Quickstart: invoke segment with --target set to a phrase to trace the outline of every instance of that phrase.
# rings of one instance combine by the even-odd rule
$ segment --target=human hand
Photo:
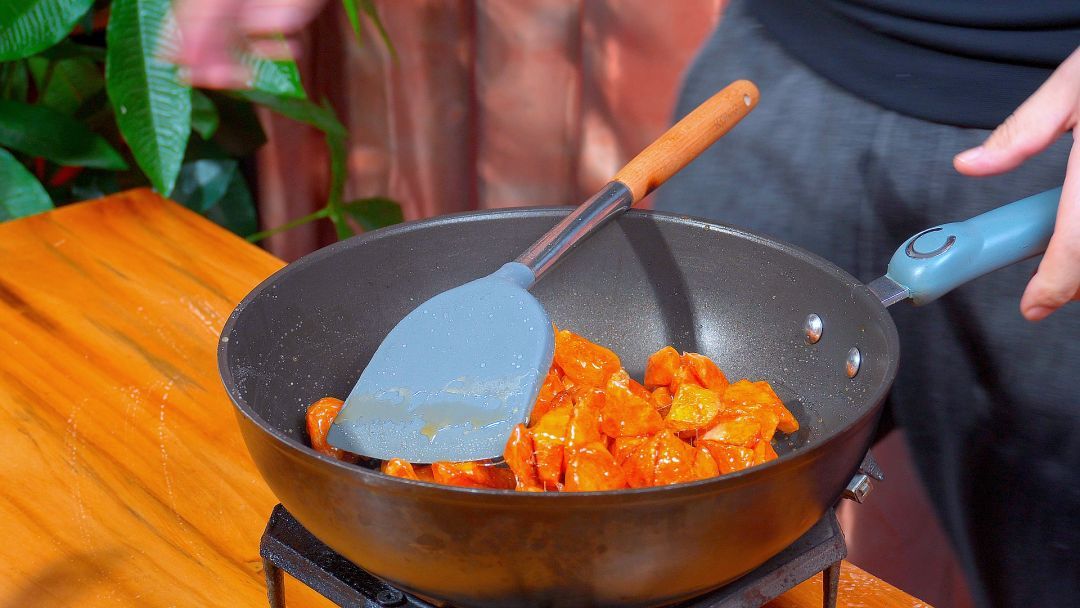
[[[175,12],[180,38],[179,52],[172,59],[185,68],[184,77],[193,86],[224,89],[247,87],[250,77],[249,70],[238,60],[238,51],[243,50],[272,59],[294,58],[290,43],[280,37],[295,34],[312,20],[321,7],[323,0],[176,0]]]
[[[1056,69],[1047,81],[995,130],[983,144],[959,154],[954,159],[954,166],[961,173],[973,176],[994,175],[1012,170],[1029,158],[1045,149],[1063,134],[1072,130],[1074,139],[1069,158],[1053,235],[1037,272],[1028,284],[1020,304],[1021,312],[1028,320],[1037,321],[1043,319],[1068,302],[1080,299],[1080,47]]]

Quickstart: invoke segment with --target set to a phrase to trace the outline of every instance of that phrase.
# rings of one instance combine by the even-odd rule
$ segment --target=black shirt
[[[994,128],[1048,78],[1052,72],[1080,43],[1080,0],[750,0],[748,10],[787,51],[822,76],[863,99],[900,113],[931,121],[965,127]]]

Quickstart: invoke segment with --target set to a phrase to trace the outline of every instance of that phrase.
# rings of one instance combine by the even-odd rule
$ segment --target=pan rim
[[[219,335],[217,357],[219,376],[235,409],[262,431],[273,437],[278,448],[298,453],[338,468],[349,475],[358,475],[366,483],[387,484],[424,490],[435,490],[442,496],[518,497],[510,500],[545,501],[550,500],[575,501],[588,497],[593,498],[604,497],[667,498],[721,485],[731,487],[741,485],[756,477],[770,474],[792,458],[821,451],[878,415],[898,373],[900,345],[896,323],[877,297],[859,280],[827,259],[799,247],[750,230],[685,214],[643,209],[629,209],[624,214],[631,217],[650,218],[733,235],[772,248],[831,272],[852,290],[853,297],[871,302],[876,320],[883,330],[889,351],[897,353],[888,363],[883,379],[867,400],[871,405],[863,412],[847,421],[830,436],[808,445],[798,452],[789,452],[772,461],[736,472],[707,479],[664,486],[584,492],[531,492],[450,486],[389,476],[375,470],[343,462],[317,452],[308,445],[276,428],[258,414],[237,392],[235,379],[228,365],[229,337],[240,314],[256,299],[286,273],[316,263],[345,249],[426,226],[448,225],[478,219],[496,219],[504,215],[561,218],[575,207],[569,206],[542,207],[518,207],[464,212],[405,222],[358,235],[326,246],[280,268],[258,283],[235,307],[228,317]]]

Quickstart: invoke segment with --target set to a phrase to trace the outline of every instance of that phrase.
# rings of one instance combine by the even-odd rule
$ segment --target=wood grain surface
[[[236,301],[283,263],[200,217],[149,192],[139,190],[0,225],[0,569],[0,608],[131,606],[267,606],[257,542],[275,500],[245,451],[229,402],[218,378],[215,355],[218,333]],[[915,599],[846,564],[841,587],[841,606],[925,607]],[[770,604],[773,608],[820,607],[820,583],[811,580]],[[299,608],[331,605],[291,580],[286,583],[288,606]]]

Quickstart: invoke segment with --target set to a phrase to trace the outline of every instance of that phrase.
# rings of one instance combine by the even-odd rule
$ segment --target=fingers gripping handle
[[[628,187],[633,196],[633,204],[637,202],[680,170],[730,130],[758,104],[759,91],[751,81],[739,80],[730,84],[697,107],[641,152],[619,171],[613,178]]]
[[[961,285],[990,272],[1043,253],[1053,232],[1061,188],[1056,188],[998,208],[965,221],[941,225],[921,232],[908,239],[894,254],[889,264],[887,276],[908,290],[912,301],[917,305],[928,303]]]

